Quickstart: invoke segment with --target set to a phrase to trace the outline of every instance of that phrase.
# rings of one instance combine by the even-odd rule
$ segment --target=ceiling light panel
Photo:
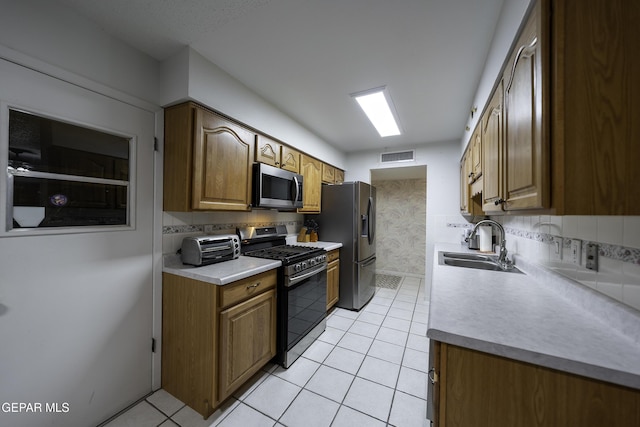
[[[382,137],[392,136],[401,134],[396,118],[397,114],[394,114],[393,105],[387,92],[385,87],[378,88],[352,94],[351,95],[358,103],[380,135]]]

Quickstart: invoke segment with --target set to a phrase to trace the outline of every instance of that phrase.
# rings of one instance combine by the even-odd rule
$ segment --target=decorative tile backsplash
[[[640,265],[640,249],[627,247],[605,243],[595,242],[585,240],[581,243],[585,245],[589,243],[593,243],[598,245],[599,255],[611,259]],[[553,244],[553,242],[563,240],[563,248],[569,248],[572,239],[555,235],[533,231],[518,229],[510,227],[504,227],[506,234],[542,243],[549,245]],[[447,227],[466,229],[472,229],[474,224],[462,223],[447,223]]]
[[[275,222],[240,223],[205,224],[193,225],[171,225],[163,226],[163,235],[186,233],[194,233],[199,232],[205,234],[213,234],[225,232],[239,228],[247,227],[251,226],[256,227],[263,227],[281,225],[286,225],[288,230],[292,230],[300,229],[302,225],[302,221],[277,221]]]
[[[249,212],[163,212],[163,254],[175,253],[180,248],[184,237],[213,234],[232,234],[236,232],[236,228],[241,227],[253,226],[257,227],[266,226],[285,225],[289,234],[297,234],[304,222],[304,216],[298,213],[280,212],[269,210],[256,210]]]

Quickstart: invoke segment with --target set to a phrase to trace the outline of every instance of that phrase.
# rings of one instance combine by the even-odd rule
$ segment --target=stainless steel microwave
[[[253,207],[283,210],[293,210],[303,207],[303,176],[289,171],[261,163],[255,163],[253,166]]]

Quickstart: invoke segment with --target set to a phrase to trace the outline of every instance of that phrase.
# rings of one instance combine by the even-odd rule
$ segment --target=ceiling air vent
[[[415,161],[415,150],[409,150],[407,151],[392,152],[382,153],[381,156],[381,163],[404,162],[411,161]]]

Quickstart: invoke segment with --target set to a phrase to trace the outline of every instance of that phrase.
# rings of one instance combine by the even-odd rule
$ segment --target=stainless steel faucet
[[[500,232],[500,251],[498,261],[499,265],[503,268],[508,269],[513,267],[513,263],[507,258],[507,254],[505,232],[503,226],[499,223],[493,220],[489,219],[485,219],[480,221],[476,223],[470,235],[466,240],[468,241],[475,236],[476,233],[479,226],[483,224],[489,224],[497,227]]]

